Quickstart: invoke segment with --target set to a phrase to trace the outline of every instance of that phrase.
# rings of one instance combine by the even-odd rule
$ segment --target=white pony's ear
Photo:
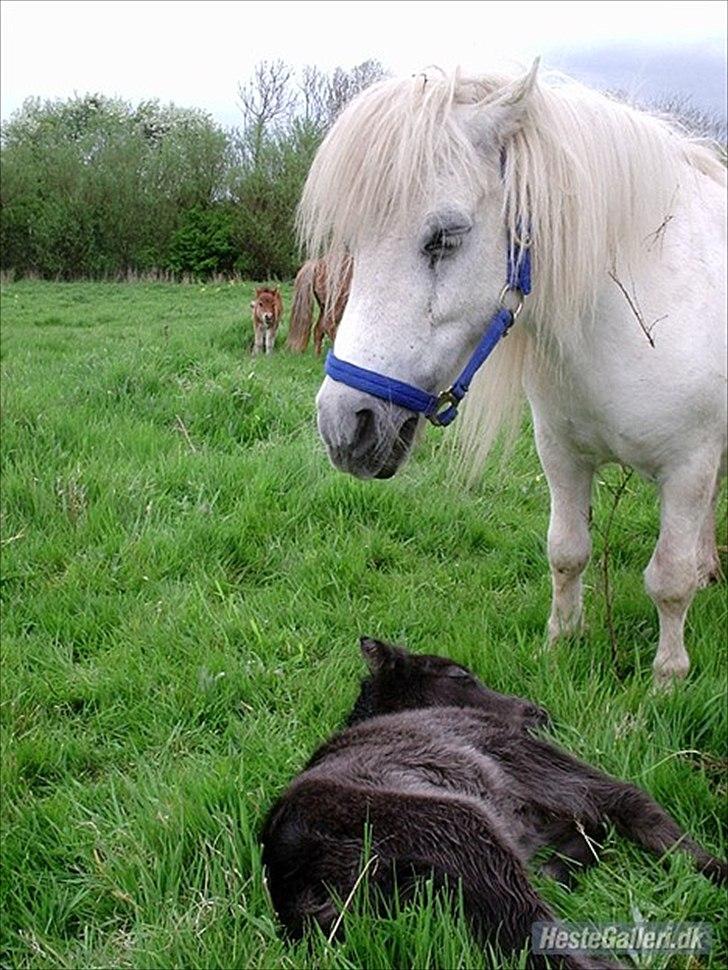
[[[491,149],[494,145],[501,145],[503,141],[521,127],[530,98],[536,86],[540,58],[536,57],[530,69],[525,75],[500,88],[475,105],[475,111],[471,123],[475,141],[478,146]]]

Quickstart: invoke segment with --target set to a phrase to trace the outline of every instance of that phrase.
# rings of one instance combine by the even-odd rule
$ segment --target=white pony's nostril
[[[317,397],[317,426],[332,462],[338,469],[362,478],[391,476],[402,463],[411,445],[418,418],[397,407],[392,407],[366,394],[334,381],[327,375]]]
[[[354,453],[359,454],[365,453],[375,444],[376,434],[376,423],[374,413],[371,409],[365,408],[356,412],[356,424],[354,432],[353,445]]]

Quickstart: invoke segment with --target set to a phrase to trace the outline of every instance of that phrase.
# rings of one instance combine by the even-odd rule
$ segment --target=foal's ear
[[[540,58],[536,57],[530,69],[525,75],[498,89],[476,104],[476,112],[472,123],[476,143],[485,147],[491,147],[495,144],[499,145],[508,137],[517,131],[522,125],[530,98],[536,86]]]
[[[385,669],[391,669],[394,665],[397,653],[395,648],[381,641],[363,636],[360,639],[360,649],[367,665],[374,674]]]

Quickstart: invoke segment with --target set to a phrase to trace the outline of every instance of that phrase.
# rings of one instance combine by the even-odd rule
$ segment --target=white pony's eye
[[[439,256],[462,245],[463,237],[452,235],[443,229],[437,229],[430,237],[423,247],[428,256]]]
[[[442,229],[436,229],[424,245],[423,248],[424,253],[431,257],[441,257],[458,249],[462,244],[464,233],[455,233]]]

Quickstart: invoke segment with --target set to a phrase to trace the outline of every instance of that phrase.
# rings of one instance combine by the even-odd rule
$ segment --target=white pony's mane
[[[535,290],[529,301],[529,314],[558,340],[575,336],[596,295],[598,281],[611,269],[628,275],[644,256],[647,238],[658,231],[684,190],[691,196],[698,174],[724,182],[726,169],[713,145],[690,137],[672,121],[643,112],[558,75],[535,86],[523,101],[518,127],[504,142],[504,219],[513,233],[519,224],[531,227]],[[407,226],[444,171],[464,179],[477,190],[498,174],[488,167],[460,121],[456,107],[463,104],[488,107],[514,79],[495,74],[472,78],[430,70],[406,79],[386,79],[365,90],[344,110],[323,142],[311,168],[299,208],[298,231],[311,256],[331,255],[335,285],[337,257],[356,248],[361,241]],[[504,387],[497,391],[496,384],[513,383],[525,349],[511,335],[509,352],[496,354],[488,364],[489,406],[494,404],[493,392],[500,394],[498,406],[505,409]],[[474,393],[468,409],[477,425],[486,405],[485,393]],[[488,422],[493,426],[497,416],[492,411]]]

